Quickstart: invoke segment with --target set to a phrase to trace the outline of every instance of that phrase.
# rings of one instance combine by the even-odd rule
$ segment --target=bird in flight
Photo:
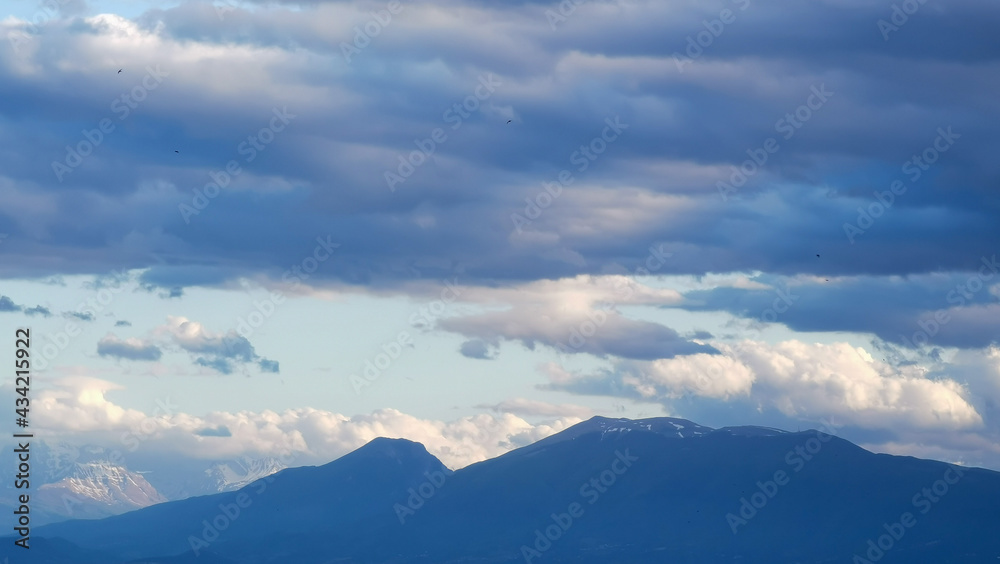
[[[118,71],[119,75],[121,73],[123,69],[119,69]]]
[[[816,257],[819,258],[820,256],[820,254],[816,254]]]
[[[508,124],[512,122],[512,120],[508,120],[507,123]]]
[[[179,151],[175,150],[174,152],[179,154]]]

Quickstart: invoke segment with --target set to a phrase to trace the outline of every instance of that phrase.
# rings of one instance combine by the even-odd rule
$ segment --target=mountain
[[[36,526],[72,519],[93,519],[116,515],[165,501],[237,490],[285,468],[278,459],[241,457],[225,461],[207,461],[143,457],[134,453],[92,445],[77,446],[53,441],[42,441],[32,445],[33,460],[31,484],[33,489],[32,523]],[[0,511],[14,511],[20,491],[13,487],[16,467],[0,467]],[[135,472],[127,466],[126,460],[140,468],[157,468],[156,472]]]
[[[206,478],[205,482],[207,493],[218,493],[237,490],[286,468],[277,458],[270,457],[255,459],[244,456],[231,462],[222,462],[214,464],[205,470]]]
[[[176,500],[237,490],[286,468],[279,459],[269,457],[257,458],[242,456],[228,461],[210,461],[184,460],[171,464],[167,461],[157,460],[147,462],[151,466],[158,468],[158,472],[149,476],[150,481],[168,500]]]
[[[637,420],[594,418],[534,444],[451,473],[419,444],[400,439],[378,439],[324,466],[286,469],[237,491],[165,503],[98,521],[73,521],[35,528],[32,536],[79,550],[71,561],[81,564],[170,563],[216,562],[236,564],[309,563],[464,563],[513,562],[542,563],[822,563],[995,563],[1000,555],[1000,473],[908,457],[873,454],[843,439],[810,431],[793,433],[758,427],[711,429],[683,420],[664,418]],[[10,540],[0,541],[0,555],[11,553]],[[85,551],[100,551],[111,555],[88,560]]]
[[[39,473],[32,472],[32,489],[31,498],[32,522],[37,526],[72,519],[95,519],[120,514],[166,501],[145,479],[142,475],[128,470],[125,466],[99,460],[87,462],[66,462],[54,473],[52,468],[40,468]],[[0,491],[0,508],[13,511],[19,494],[24,492],[13,488],[14,481],[12,476],[6,483],[7,487]]]
[[[109,462],[89,462],[87,463],[75,463],[71,474],[57,482],[40,485],[34,497],[34,506],[67,519],[91,519],[116,515],[166,501],[141,475]]]

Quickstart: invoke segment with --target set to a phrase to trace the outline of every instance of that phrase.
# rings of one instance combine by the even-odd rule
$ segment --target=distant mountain
[[[88,462],[68,462],[59,469],[58,475],[41,471],[36,475],[32,473],[31,509],[33,522],[36,527],[69,519],[96,519],[124,513],[166,501],[141,475],[107,461]],[[0,493],[0,511],[14,510],[18,494],[24,492],[11,487],[15,481],[11,478]],[[62,477],[45,484],[44,479],[51,480]]]
[[[233,461],[216,463],[205,470],[205,491],[199,493],[219,493],[237,490],[261,479],[276,473],[286,468],[278,459],[269,457],[265,458],[254,459],[244,456]]]
[[[637,420],[594,418],[539,442],[452,473],[418,443],[380,438],[325,466],[287,469],[237,491],[165,503],[98,521],[65,522],[34,529],[34,536],[68,544],[46,548],[49,557],[61,550],[77,564],[171,563],[219,562],[228,564],[419,563],[706,563],[996,563],[1000,554],[1000,473],[913,458],[873,454],[841,439],[812,431],[793,433],[758,427],[733,427],[715,430],[682,420],[666,418]],[[9,538],[0,543],[0,555],[11,554]],[[99,551],[113,556],[88,557],[85,551]]]
[[[116,515],[166,501],[141,475],[109,462],[89,462],[87,463],[75,463],[72,473],[58,482],[41,485],[34,496],[34,506],[69,519],[91,519]]]
[[[241,457],[225,461],[178,460],[176,464],[159,460],[138,461],[141,466],[158,468],[156,473],[139,473],[127,467],[122,452],[95,445],[76,446],[64,443],[42,441],[32,445],[33,460],[31,485],[33,490],[32,521],[36,526],[72,519],[93,519],[116,515],[162,502],[236,490],[286,468],[278,459]],[[13,486],[16,467],[0,467],[0,511],[13,511],[19,492]],[[136,462],[134,457],[128,455],[129,462]]]

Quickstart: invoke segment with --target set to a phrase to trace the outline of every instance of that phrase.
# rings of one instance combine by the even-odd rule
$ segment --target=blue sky
[[[0,29],[0,254],[0,324],[31,329],[43,364],[33,388],[36,424],[53,441],[114,446],[123,432],[147,422],[143,451],[206,459],[293,453],[323,463],[381,435],[418,439],[452,468],[491,457],[595,415],[687,417],[707,426],[755,424],[793,429],[835,419],[846,437],[872,450],[1000,468],[1000,347],[1000,244],[995,86],[999,53],[993,38],[1000,10],[986,1],[908,3],[894,16],[893,4],[830,0],[795,7],[763,0],[704,2],[586,1],[574,6],[552,2],[95,2],[53,0],[55,8],[26,2],[4,4]],[[363,379],[368,362],[384,366],[375,379]]]

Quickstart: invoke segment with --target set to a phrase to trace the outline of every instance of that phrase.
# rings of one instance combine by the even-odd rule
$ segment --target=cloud
[[[757,288],[722,286],[685,292],[683,303],[672,307],[693,311],[725,311],[758,325],[777,322],[797,331],[848,331],[874,334],[884,341],[905,346],[912,349],[927,345],[966,348],[982,348],[996,342],[1000,324],[1000,306],[989,290],[993,274],[985,268],[986,280],[978,271],[916,275],[903,279],[891,277],[855,277],[827,280],[811,276],[781,277],[766,274],[756,277]],[[994,263],[987,257],[982,258],[979,265]]]
[[[5,312],[22,312],[27,315],[30,316],[40,315],[44,317],[48,317],[52,314],[49,309],[39,305],[31,308],[25,308],[25,307],[15,303],[12,299],[7,296],[0,295],[0,313]]]
[[[553,404],[522,398],[477,406],[497,413],[468,416],[446,421],[419,418],[388,408],[353,417],[310,408],[270,411],[212,412],[199,417],[182,412],[167,399],[167,409],[148,414],[119,406],[105,398],[108,391],[123,390],[122,386],[92,377],[76,376],[55,379],[50,387],[38,392],[37,425],[53,440],[124,450],[132,441],[139,440],[145,453],[209,460],[224,458],[294,455],[298,464],[323,464],[351,451],[379,436],[418,441],[453,469],[491,458],[563,430],[591,415],[585,408],[567,404]],[[984,430],[949,382],[920,382],[913,375],[863,375],[843,387],[844,393],[829,397],[816,393],[818,388],[835,386],[838,364],[844,361],[855,368],[869,361],[852,362],[848,356],[859,354],[843,344],[826,348],[802,344],[765,345],[748,343],[740,351],[751,365],[769,362],[770,369],[760,370],[750,400],[729,399],[750,402],[749,409],[786,410],[811,423],[830,416],[849,433],[859,434],[854,440],[878,452],[924,455],[993,467],[1000,463],[1000,449],[993,440],[999,425]],[[768,391],[804,365],[797,351],[811,350],[818,360],[835,360],[831,380],[810,381],[820,372],[809,372],[800,378],[792,378],[785,391]],[[719,355],[699,355],[665,362],[690,362],[695,358],[718,363]],[[891,429],[878,438],[856,425]],[[520,417],[545,417],[548,421],[532,425]],[[678,382],[651,382],[663,389],[678,387]],[[782,359],[793,359],[793,365],[782,365]]]
[[[834,417],[865,428],[958,431],[983,429],[984,420],[972,404],[971,391],[951,378],[927,378],[926,370],[916,366],[896,367],[875,360],[863,349],[840,343],[827,345],[788,341],[772,345],[755,341],[744,341],[734,345],[718,345],[722,355],[701,354],[646,362],[619,362],[613,371],[577,375],[547,366],[550,382],[548,389],[626,397],[673,406],[678,398],[690,396],[746,405],[779,413],[789,418],[817,420],[822,417]]]
[[[492,353],[490,345],[484,341],[477,339],[462,342],[460,349],[460,353],[466,357],[476,359],[491,360],[495,358],[495,353]]]
[[[657,305],[680,303],[680,294],[673,290],[650,288],[622,275],[583,276],[567,279],[536,281],[508,288],[465,287],[460,291],[463,302],[488,306],[493,310],[485,313],[447,317],[437,321],[437,327],[470,338],[472,343],[504,340],[519,341],[530,349],[540,344],[555,348],[565,353],[580,353],[636,359],[668,358],[679,355],[716,352],[714,348],[684,339],[671,329],[656,323],[628,319],[615,308],[628,305]],[[480,352],[475,345],[469,345],[463,354]],[[496,310],[501,305],[507,309]]]
[[[207,359],[203,357],[197,357],[194,361],[197,365],[206,367],[227,375],[232,373],[232,365],[229,360],[222,358]]]
[[[212,369],[223,374],[231,374],[234,370],[234,366],[256,363],[263,372],[277,373],[279,369],[278,362],[264,358],[258,355],[249,340],[233,330],[223,333],[216,333],[208,330],[201,324],[183,317],[168,316],[167,323],[154,329],[152,334],[158,338],[166,339],[193,356],[195,364]]]
[[[216,428],[208,428],[196,431],[195,433],[197,436],[208,437],[231,437],[232,434],[228,428],[222,425],[221,425]]]
[[[93,321],[97,318],[93,313],[87,312],[65,312],[64,317],[70,318],[75,318],[84,321]]]
[[[292,409],[281,412],[214,412],[199,417],[171,409],[153,416],[121,407],[106,399],[106,393],[124,387],[97,378],[75,376],[54,380],[53,386],[37,393],[40,411],[36,424],[53,440],[99,445],[123,451],[123,436],[131,441],[141,440],[143,451],[207,460],[216,460],[246,455],[253,457],[292,455],[303,464],[326,463],[363,445],[376,437],[405,438],[419,442],[451,468],[455,469],[496,456],[563,430],[580,421],[580,417],[564,416],[544,423],[532,424],[510,413],[473,415],[446,422],[418,418],[389,408],[353,417],[311,408]]]
[[[586,407],[569,404],[555,404],[523,398],[515,398],[490,405],[486,404],[477,405],[476,408],[487,409],[500,413],[509,413],[520,416],[545,417],[565,417],[585,419],[594,415],[593,410]]]
[[[553,34],[542,3],[468,4],[460,17],[439,3],[415,4],[342,73],[340,43],[353,41],[352,27],[366,20],[371,7],[361,2],[316,2],[301,10],[283,4],[265,11],[234,9],[221,26],[213,6],[181,4],[128,18],[112,15],[49,18],[18,52],[9,48],[0,59],[0,80],[28,120],[12,119],[0,142],[20,149],[0,156],[0,199],[21,211],[5,225],[3,277],[101,273],[125,264],[149,268],[142,280],[171,297],[194,285],[220,285],[242,276],[280,276],[305,242],[328,234],[342,243],[341,260],[327,262],[306,284],[401,284],[416,261],[467,263],[469,285],[602,275],[613,265],[638,266],[654,241],[670,241],[675,253],[665,273],[700,275],[716,272],[893,276],[963,268],[990,249],[1000,232],[994,221],[998,107],[987,97],[996,50],[986,32],[999,17],[984,1],[963,1],[911,22],[887,43],[873,23],[889,15],[884,6],[819,2],[796,11],[794,25],[779,5],[755,5],[697,59],[679,69],[675,58],[712,10],[696,3],[660,5],[642,0],[634,10],[599,2],[580,5],[569,22]],[[59,182],[52,173],[53,148],[74,144],[85,123],[69,132],[50,108],[70,104],[119,125],[88,159]],[[865,245],[850,245],[841,229],[900,177],[909,187],[863,236]],[[715,187],[771,136],[782,148],[735,196],[723,203]],[[245,170],[188,225],[177,209],[232,158]],[[949,125],[963,137],[916,182],[901,173],[902,165]],[[449,138],[392,194],[384,176],[437,127]],[[297,116],[251,164],[236,151],[248,128],[265,127],[278,107]],[[155,53],[165,81],[124,118],[109,110],[110,102],[138,85]],[[790,138],[775,129],[780,119],[802,107],[819,84],[837,93]],[[443,113],[475,92],[480,76],[492,73],[501,85],[453,131]],[[510,215],[523,212],[564,169],[573,179],[516,238]],[[607,119],[617,118],[629,126],[593,160],[579,150],[601,136]],[[199,160],[162,164],[163,146],[195,138]],[[226,79],[208,87],[200,78],[214,68],[228,68]],[[110,60],[131,69],[109,88]],[[385,65],[405,69],[389,84],[376,77]],[[29,26],[10,17],[0,25],[0,36]],[[948,88],[916,77],[948,76]],[[385,116],[387,127],[372,129],[370,115]],[[499,128],[510,114],[518,117],[518,127]],[[84,81],[66,68],[89,72]],[[330,220],[351,213],[350,224]],[[803,29],[813,34],[803,49]]]
[[[34,316],[51,317],[51,312],[49,309],[39,305],[34,307],[23,309],[24,313],[29,316]]]
[[[154,344],[135,338],[120,339],[113,334],[109,333],[98,342],[97,352],[101,356],[109,356],[123,359],[141,361],[158,361],[162,355],[162,351]]]

